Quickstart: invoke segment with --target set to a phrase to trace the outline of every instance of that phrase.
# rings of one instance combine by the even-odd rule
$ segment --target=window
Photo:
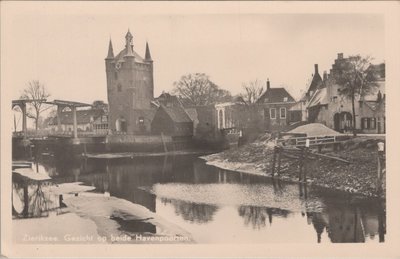
[[[269,99],[268,101],[268,98],[265,98],[264,101],[264,103],[268,103]]]
[[[285,119],[286,117],[286,108],[285,107],[281,107],[280,110],[280,117],[281,119]]]
[[[336,103],[337,103],[337,96],[333,96],[332,99],[333,102]]]
[[[118,92],[121,92],[122,90],[122,85],[120,84],[118,84],[117,87]]]
[[[376,118],[361,118],[361,125],[362,129],[376,129]]]
[[[376,119],[375,118],[371,118],[370,127],[372,129],[376,129]]]
[[[118,73],[116,72],[114,72],[114,79],[117,80],[118,78]]]
[[[284,97],[283,100],[283,102],[287,102],[288,101],[288,97]]]
[[[274,108],[270,108],[270,119],[276,119],[276,109]]]

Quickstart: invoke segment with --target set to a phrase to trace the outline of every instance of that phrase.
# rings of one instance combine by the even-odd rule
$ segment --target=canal
[[[47,175],[52,179],[40,182],[21,180],[21,177],[13,177],[13,222],[25,221],[24,229],[29,228],[29,220],[48,217],[52,204],[56,207],[67,207],[60,198],[49,195],[46,191],[46,186],[78,182],[90,187],[88,194],[100,194],[124,204],[137,204],[146,208],[159,218],[190,233],[193,243],[272,243],[276,242],[289,243],[309,243],[384,242],[386,232],[385,205],[379,200],[364,199],[353,195],[305,185],[280,181],[260,176],[228,171],[207,165],[204,161],[194,156],[149,157],[105,160],[101,159],[67,159],[48,155],[41,157],[34,167],[38,174]],[[154,235],[164,234],[156,224],[124,216],[129,209],[125,208],[124,213],[114,213],[107,218],[113,225],[97,219],[104,211],[111,203],[97,203],[89,197],[86,203],[82,201],[85,197],[73,204],[79,211],[78,216],[94,221],[98,233],[109,233],[106,229],[115,228],[121,233],[131,236],[139,234]],[[36,198],[32,201],[34,194]]]

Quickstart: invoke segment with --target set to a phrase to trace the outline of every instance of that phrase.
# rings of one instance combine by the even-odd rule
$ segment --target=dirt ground
[[[304,170],[307,175],[307,182],[320,186],[326,187],[369,196],[376,196],[378,155],[377,146],[377,142],[385,142],[384,137],[355,137],[340,143],[338,150],[333,150],[333,147],[324,148],[320,154],[341,158],[348,161],[348,163],[324,157],[312,155],[304,164]],[[227,169],[271,176],[272,172],[273,150],[273,145],[272,141],[268,135],[264,135],[254,142],[241,147],[228,150],[221,153],[203,157],[210,164]],[[281,171],[278,177],[284,179],[294,181],[298,181],[300,168],[300,159],[295,158],[290,153],[288,157],[281,155]],[[384,173],[383,178],[383,196],[385,196],[386,185]],[[310,151],[317,153],[317,148],[311,148]],[[383,160],[382,167],[385,168],[385,161]]]

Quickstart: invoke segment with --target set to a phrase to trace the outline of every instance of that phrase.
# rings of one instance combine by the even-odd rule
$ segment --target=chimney
[[[267,81],[267,90],[270,89],[270,82],[268,78]]]
[[[338,53],[338,60],[344,59],[343,58],[343,53]]]
[[[323,75],[323,79],[324,81],[328,79],[328,76],[327,71],[324,71]]]
[[[315,66],[315,73],[313,74],[317,75],[318,73],[318,64],[313,65]]]

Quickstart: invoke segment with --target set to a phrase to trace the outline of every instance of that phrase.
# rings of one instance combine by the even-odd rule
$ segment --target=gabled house
[[[151,123],[152,134],[158,135],[162,133],[162,134],[174,137],[192,137],[193,133],[193,123],[189,116],[182,107],[176,106],[172,106],[168,107],[161,104],[157,110],[153,119]]]
[[[285,88],[273,88],[270,86],[270,82],[268,79],[267,84],[267,89],[256,102],[258,112],[262,115],[264,127],[265,130],[270,131],[279,131],[285,128],[289,123],[289,119],[288,112],[291,107],[297,103],[292,96],[287,92]]]
[[[354,126],[359,132],[368,133],[386,133],[385,123],[385,64],[371,65],[367,70],[376,80],[377,87],[374,91],[363,96],[356,96],[355,110],[356,118],[356,125],[353,125],[353,118],[351,101],[348,97],[340,95],[339,92],[342,86],[336,83],[334,79],[336,74],[342,68],[349,62],[349,58],[344,58],[343,53],[339,53],[337,58],[332,66],[329,74],[324,74],[323,82],[320,86],[312,95],[307,104],[308,122],[312,123],[316,122],[321,123],[337,131],[350,133]]]
[[[163,92],[159,97],[154,100],[153,104],[158,107],[151,123],[151,133],[157,135],[162,134],[170,136],[174,138],[184,138],[193,136],[193,121],[183,107],[181,103],[177,97]]]
[[[102,109],[88,109],[84,110],[79,110],[76,112],[77,120],[77,127],[78,131],[95,132],[103,131],[107,133],[108,127],[108,114]],[[71,111],[64,111],[60,113],[61,131],[73,131],[73,115]],[[49,123],[50,130],[55,131],[59,130],[57,124],[58,119],[55,115]]]

